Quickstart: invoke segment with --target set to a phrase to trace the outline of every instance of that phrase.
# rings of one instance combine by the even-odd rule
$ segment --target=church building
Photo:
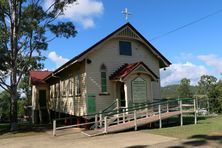
[[[45,71],[30,71],[30,82],[32,86],[32,98],[33,122],[39,121],[44,123],[48,120],[52,113],[60,113],[80,117],[102,111],[112,104],[116,100],[118,99],[120,107],[125,108],[140,103],[151,102],[161,98],[160,91],[160,69],[167,67],[171,64],[158,50],[133,27],[129,22],[125,24],[80,54],[76,56],[53,72]]]

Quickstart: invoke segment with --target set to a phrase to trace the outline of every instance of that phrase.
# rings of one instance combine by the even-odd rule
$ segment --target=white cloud
[[[54,51],[53,51],[48,54],[48,58],[53,61],[56,65],[56,69],[57,68],[67,62],[69,59],[63,58],[62,56],[56,55],[58,54]]]
[[[68,19],[77,23],[81,24],[85,29],[88,28],[92,27],[95,25],[94,18],[99,16],[103,14],[104,6],[103,8],[103,3],[99,0],[78,0],[78,2],[67,6],[66,11],[65,9],[64,15],[59,18],[64,19]],[[45,0],[44,7],[47,8],[51,5],[54,0]]]
[[[185,62],[187,63],[182,63],[172,64],[168,69],[167,67],[165,71],[163,70],[159,71],[161,72],[161,85],[164,86],[172,84],[178,84],[182,78],[187,78],[191,80],[191,84],[193,85],[197,84],[198,81],[203,74],[208,74],[208,71],[206,67],[201,65],[196,65],[189,62]]]
[[[206,65],[210,66],[217,71],[214,72],[217,73],[222,73],[222,58],[217,56],[218,55],[210,54],[208,55],[199,55],[198,58],[199,59],[205,62],[206,64]]]

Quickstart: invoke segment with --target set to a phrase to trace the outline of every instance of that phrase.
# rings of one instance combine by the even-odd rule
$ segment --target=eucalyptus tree
[[[191,89],[190,80],[191,79],[183,78],[180,82],[179,87],[177,89],[179,96],[179,97],[184,98],[188,97],[192,97],[192,93],[190,87]]]
[[[66,7],[70,4],[75,2],[75,0],[55,0],[50,4],[48,8],[44,8],[43,5],[46,0],[0,0],[0,87],[7,91],[10,95],[10,102],[11,108],[10,112],[11,130],[17,130],[17,112],[18,86],[25,72],[29,71],[30,67],[30,63],[34,60],[36,56],[41,57],[41,52],[47,49],[48,43],[57,37],[63,37],[67,38],[75,36],[77,32],[73,23],[68,21],[61,21],[57,18],[64,14],[63,13]]]
[[[214,97],[215,97],[215,89],[217,82],[217,78],[213,76],[207,75],[202,75],[199,81],[198,82],[198,92],[199,94],[206,95],[211,98]]]

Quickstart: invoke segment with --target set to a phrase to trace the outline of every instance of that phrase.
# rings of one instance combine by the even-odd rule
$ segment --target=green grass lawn
[[[189,138],[199,135],[203,135],[207,136],[214,135],[218,135],[222,136],[222,115],[221,115],[214,117],[210,117],[203,119],[199,120],[196,125],[191,123],[193,122],[193,121],[189,124],[181,126],[177,126],[164,128],[158,129],[154,129],[142,130],[145,132],[149,133],[162,135],[167,136],[174,137],[182,139]],[[187,119],[189,121],[190,121],[190,117],[185,117],[184,120],[185,123]]]

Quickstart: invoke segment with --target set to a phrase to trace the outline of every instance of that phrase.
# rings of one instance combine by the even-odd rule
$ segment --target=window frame
[[[75,86],[75,96],[80,96],[81,94],[81,89],[80,78],[81,80],[80,76],[80,72],[79,72],[75,75],[74,80],[75,84],[74,82]]]
[[[101,87],[101,91],[100,95],[108,95],[109,94],[107,90],[107,69],[105,64],[103,63],[100,68],[100,78],[101,84],[100,82]]]
[[[107,84],[106,71],[101,71],[101,92],[103,93],[107,93]]]
[[[121,55],[128,56],[132,56],[132,43],[128,41],[119,41],[119,54]]]

